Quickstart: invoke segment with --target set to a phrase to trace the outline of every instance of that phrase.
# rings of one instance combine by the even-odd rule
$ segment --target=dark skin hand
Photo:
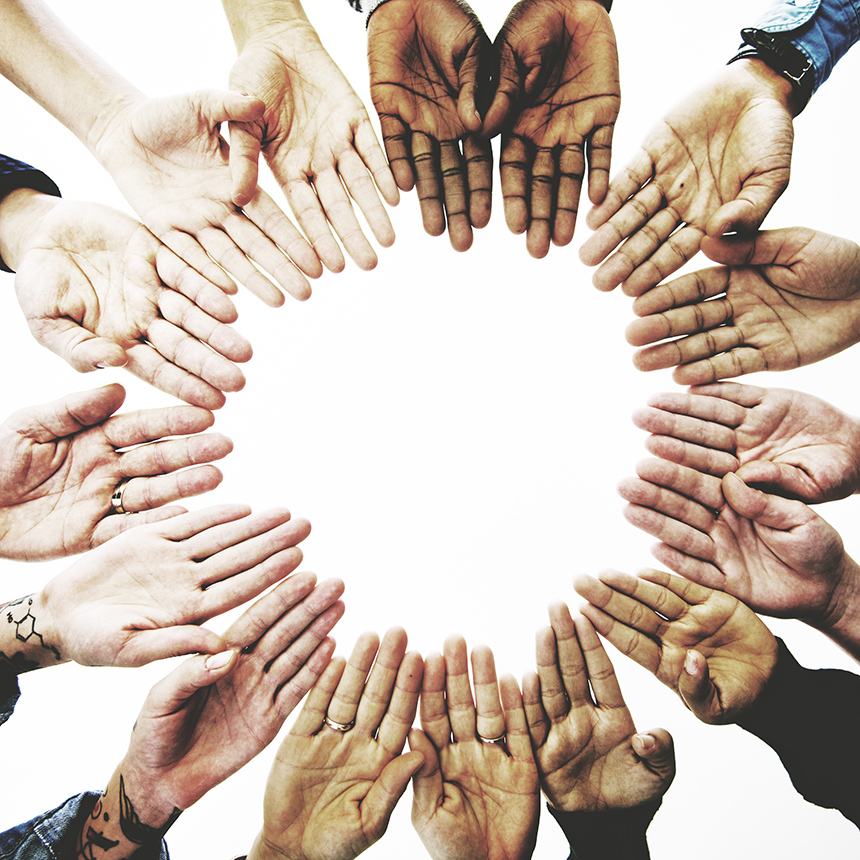
[[[472,229],[487,225],[491,211],[492,155],[489,141],[477,135],[483,127],[478,105],[490,78],[493,53],[489,39],[471,9],[462,0],[390,0],[373,12],[368,25],[368,57],[372,100],[379,115],[384,145],[398,187],[406,192],[417,185],[425,231],[431,235],[442,235],[447,227],[452,245],[458,251],[466,251],[472,244]]]
[[[615,571],[604,571],[598,579],[587,576],[576,578],[575,589],[589,602],[581,609],[601,635],[680,695],[685,704],[703,722],[715,724],[733,723],[754,703],[763,690],[775,666],[777,653],[777,640],[755,613],[734,597],[656,570],[648,570],[635,577]]]
[[[682,384],[700,384],[765,370],[787,370],[811,364],[844,350],[860,340],[860,247],[854,242],[803,227],[760,232],[750,239],[703,239],[702,248],[713,260],[727,265],[695,272],[647,292],[633,303],[633,311],[640,317],[627,328],[628,343],[647,347],[636,352],[633,363],[642,371],[674,367],[673,379]],[[672,342],[657,343],[671,337]]]
[[[587,152],[589,165],[589,196],[594,205],[602,202],[607,193],[613,131],[620,104],[620,88],[615,37],[607,12],[595,0],[521,0],[512,10],[495,41],[500,59],[499,86],[484,122],[484,132],[488,137],[502,130],[501,175],[507,225],[515,233],[527,232],[527,247],[532,257],[546,256],[551,243],[567,246],[573,237]]]

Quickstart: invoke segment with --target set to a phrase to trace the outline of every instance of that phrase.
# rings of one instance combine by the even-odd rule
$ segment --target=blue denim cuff
[[[774,34],[780,34],[803,52],[813,63],[814,73],[814,92],[828,78],[835,65],[860,38],[860,0],[776,0],[755,23],[756,28]]]

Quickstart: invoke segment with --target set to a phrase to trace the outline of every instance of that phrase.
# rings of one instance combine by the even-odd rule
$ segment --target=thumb
[[[658,728],[645,733],[640,733],[633,736],[630,742],[637,756],[647,762],[651,770],[662,777],[673,777],[675,772],[675,761],[674,744],[671,734],[664,729]]]
[[[756,460],[744,464],[737,469],[736,476],[748,484],[754,484],[765,491],[791,495],[808,504],[831,500],[824,490],[810,478],[809,474],[796,466],[788,464]]]
[[[714,724],[723,721],[723,709],[718,697],[716,689],[710,679],[707,660],[700,652],[693,650],[687,650],[683,668],[678,681],[678,691],[683,701],[695,716],[703,722]]]
[[[115,664],[132,667],[138,667],[160,659],[198,652],[202,654],[214,654],[224,647],[224,640],[220,636],[205,628],[192,625],[186,625],[154,630],[142,631],[136,633],[127,646],[122,649]]]
[[[212,90],[203,90],[192,94],[193,102],[199,116],[204,119],[209,128],[226,121],[233,122],[252,122],[259,119],[265,110],[265,104],[262,100],[245,94],[232,91]]]
[[[790,260],[793,253],[797,250],[796,245],[783,255],[783,250],[789,243],[790,231],[781,230],[764,231],[743,235],[711,237],[704,237],[701,248],[710,259],[721,264],[734,266],[753,265],[768,265],[780,262],[781,257],[787,256],[786,263]]]
[[[228,674],[236,664],[237,651],[229,650],[210,655],[195,655],[181,664],[172,672],[154,686],[147,697],[141,712],[141,717],[154,718],[175,713],[183,708],[189,699],[198,691],[215,683]]]
[[[373,784],[361,806],[362,814],[362,830],[367,835],[369,845],[379,840],[385,833],[391,816],[397,803],[405,792],[410,780],[424,763],[424,756],[420,752],[411,751],[397,757],[387,764]]]
[[[729,473],[722,479],[722,491],[728,505],[739,515],[754,521],[760,525],[777,530],[786,531],[803,524],[814,516],[808,507],[801,502],[771,495],[749,486],[734,473]]]
[[[785,182],[771,180],[765,181],[759,178],[743,186],[735,199],[724,204],[709,218],[706,227],[706,234],[711,237],[719,237],[731,232],[748,233],[756,231],[784,189],[787,183],[787,174]],[[782,175],[778,170],[777,175]]]
[[[128,360],[125,350],[118,344],[105,338],[94,336],[80,329],[81,337],[75,338],[74,333],[70,330],[66,333],[68,337],[65,346],[59,342],[49,348],[61,355],[77,372],[88,372],[101,367],[123,367],[127,364]]]
[[[457,111],[460,120],[467,131],[473,133],[481,131],[483,121],[477,106],[479,92],[486,92],[487,81],[482,79],[482,75],[486,75],[486,65],[482,59],[483,49],[482,40],[476,39],[464,58],[458,72],[459,93],[457,103]]]
[[[413,775],[413,820],[430,818],[441,802],[443,795],[443,782],[438,755],[435,748],[424,732],[418,729],[412,729],[408,737],[410,750],[422,754],[423,762]]]
[[[492,137],[500,133],[505,126],[511,122],[516,111],[516,107],[522,97],[523,85],[517,62],[517,58],[511,46],[506,40],[502,39],[499,49],[499,69],[497,78],[498,82],[494,96],[486,112],[483,123],[483,134],[488,137]]]

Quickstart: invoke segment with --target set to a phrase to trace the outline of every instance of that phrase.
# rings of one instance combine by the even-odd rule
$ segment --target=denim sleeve
[[[836,64],[860,38],[860,0],[776,0],[755,23],[755,27],[769,33],[780,34],[803,52],[814,65],[814,92],[828,78]]]
[[[13,191],[19,188],[30,188],[54,196],[61,196],[59,189],[56,185],[47,175],[26,163],[0,154],[0,200]],[[11,272],[7,265],[0,258],[0,271]]]
[[[86,792],[68,799],[58,807],[0,834],[0,860],[63,860],[72,854],[71,842],[77,833],[79,822],[90,813],[99,794],[95,792]],[[150,850],[140,851],[135,854],[135,860],[170,860],[166,844],[163,839],[159,846]]]

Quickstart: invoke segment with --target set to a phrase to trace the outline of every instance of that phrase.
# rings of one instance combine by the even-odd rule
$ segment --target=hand
[[[650,460],[638,465],[639,478],[622,481],[618,491],[630,504],[624,515],[630,522],[662,541],[653,551],[657,558],[676,572],[703,585],[728,592],[759,612],[780,617],[799,618],[824,629],[841,621],[859,581],[857,567],[845,552],[839,533],[803,503],[765,494],[748,486],[731,472],[721,480],[666,461]]]
[[[233,362],[246,362],[252,354],[249,342],[224,323],[234,322],[238,314],[228,298],[153,237],[142,225],[118,211],[94,203],[66,201],[28,191],[40,199],[30,201],[41,213],[28,230],[14,266],[16,294],[34,338],[82,373],[103,366],[123,366],[143,380],[194,405],[217,409],[225,403],[224,392],[241,390],[246,379]]]
[[[254,262],[273,276],[281,288],[297,299],[307,299],[311,290],[303,274],[316,278],[322,271],[318,258],[302,236],[264,192],[258,188],[249,203],[239,210],[231,201],[231,175],[225,143],[219,136],[219,124],[224,121],[250,122],[258,118],[264,109],[261,102],[235,94],[204,91],[192,94],[132,102],[117,113],[95,146],[96,154],[147,227],[177,255],[225,292],[235,292],[235,285],[219,266],[228,271],[269,306],[283,305],[283,293],[254,266]]]
[[[201,655],[190,658],[152,689],[135,724],[127,753],[114,776],[113,785],[122,775],[127,796],[127,808],[151,827],[162,827],[166,820],[195,803],[209,790],[240,769],[272,741],[285,720],[328,665],[335,643],[326,637],[344,611],[338,599],[344,589],[340,580],[328,580],[315,587],[312,573],[291,576],[258,601],[228,629],[223,638],[230,650],[208,657]]]
[[[451,637],[445,642],[444,657],[435,653],[426,659],[420,707],[422,731],[413,730],[409,737],[410,747],[424,755],[424,763],[413,779],[413,825],[433,860],[526,860],[534,850],[538,821],[538,777],[519,689],[513,677],[505,676],[498,685],[492,652],[484,646],[472,651],[472,665],[475,701],[469,683],[466,643],[461,637]],[[496,743],[486,739],[504,738]]]
[[[537,638],[537,674],[529,673],[522,682],[525,711],[543,789],[554,809],[573,812],[629,808],[661,799],[676,774],[672,738],[663,728],[638,735],[623,697],[611,663],[589,620],[579,617],[572,621],[567,605],[561,603],[550,606],[551,627],[539,631]]]
[[[680,695],[686,706],[703,722],[715,724],[733,723],[754,703],[764,688],[775,666],[777,653],[777,640],[760,619],[745,605],[731,596],[656,570],[648,570],[636,577],[613,571],[602,572],[599,580],[586,576],[576,578],[575,588],[589,603],[581,609],[601,635]]]
[[[495,41],[500,57],[499,85],[484,122],[484,132],[488,137],[504,129],[501,157],[501,177],[507,225],[514,234],[528,231],[527,247],[532,257],[546,256],[550,243],[568,245],[574,234],[587,147],[589,166],[589,197],[594,204],[602,202],[607,192],[613,131],[621,100],[615,37],[606,9],[592,0],[521,0],[512,10]]]
[[[761,232],[753,239],[703,239],[702,249],[715,260],[729,266],[699,271],[647,292],[633,303],[633,311],[642,318],[628,325],[627,341],[638,347],[672,337],[672,342],[638,350],[633,363],[642,371],[674,367],[673,379],[682,384],[698,384],[764,370],[787,370],[817,362],[854,344],[858,339],[860,307],[860,247],[853,242],[803,228]]]
[[[230,74],[230,88],[255,97],[265,104],[263,115],[251,122],[231,123],[230,165],[235,177],[233,200],[239,205],[247,204],[256,189],[258,158],[261,146],[273,174],[286,195],[293,212],[322,262],[334,272],[344,268],[344,257],[329,229],[329,222],[356,263],[367,271],[377,264],[377,255],[361,231],[349,198],[355,199],[379,243],[388,248],[395,238],[391,222],[377,195],[376,187],[391,206],[399,201],[398,189],[361,100],[321,44],[311,25],[306,20],[268,29],[244,44]]]
[[[159,659],[197,651],[211,653],[224,645],[217,634],[196,626],[246,602],[294,571],[303,556],[297,546],[311,531],[307,520],[292,520],[286,509],[277,509],[251,517],[247,506],[225,505],[190,513],[131,531],[84,555],[77,563],[47,583],[30,608],[34,629],[38,627],[45,650],[54,647],[61,660],[72,660],[83,665],[134,667]]]
[[[83,552],[134,526],[166,519],[185,511],[181,507],[161,507],[169,502],[211,490],[221,482],[221,471],[208,464],[187,470],[189,466],[222,458],[232,450],[232,442],[220,434],[157,441],[163,437],[199,433],[213,424],[213,414],[197,407],[177,406],[112,416],[121,405],[126,394],[121,385],[114,384],[99,389],[73,394],[51,403],[17,411],[0,426],[0,556],[25,561],[41,560]],[[114,512],[111,499],[119,487],[123,513]]]
[[[595,232],[582,247],[580,257],[588,266],[600,263],[625,239],[624,246],[599,268],[592,281],[599,290],[612,290],[621,283],[625,295],[640,296],[687,262],[697,252],[704,235],[719,236],[731,230],[755,231],[788,183],[793,139],[790,84],[757,60],[742,60],[728,66],[711,82],[687,98],[652,129],[639,152],[620,175],[612,181],[605,201],[590,212],[586,221]]]
[[[720,478],[733,470],[745,481],[767,491],[813,504],[844,498],[860,489],[860,422],[835,407],[811,395],[786,389],[770,389],[729,383],[691,388],[689,394],[671,393],[656,395],[650,399],[648,408],[638,410],[634,415],[635,425],[654,434],[645,445],[657,456]]]
[[[425,231],[435,237],[445,232],[446,220],[453,249],[464,252],[472,245],[472,227],[485,227],[491,215],[492,153],[488,139],[477,136],[483,126],[478,106],[490,81],[492,46],[475,14],[463,0],[389,0],[373,12],[368,24],[368,56],[372,100],[380,118],[383,142],[398,187],[407,192],[416,183]]]
[[[416,652],[406,653],[406,633],[395,628],[385,635],[381,647],[375,634],[363,634],[358,641],[348,664],[341,659],[334,659],[311,692],[297,720],[278,752],[267,785],[264,806],[264,826],[248,859],[287,858],[294,860],[351,860],[382,837],[395,806],[423,759],[418,753],[401,753],[417,709],[422,673],[422,659]],[[352,728],[336,730],[326,723],[330,720]]]

